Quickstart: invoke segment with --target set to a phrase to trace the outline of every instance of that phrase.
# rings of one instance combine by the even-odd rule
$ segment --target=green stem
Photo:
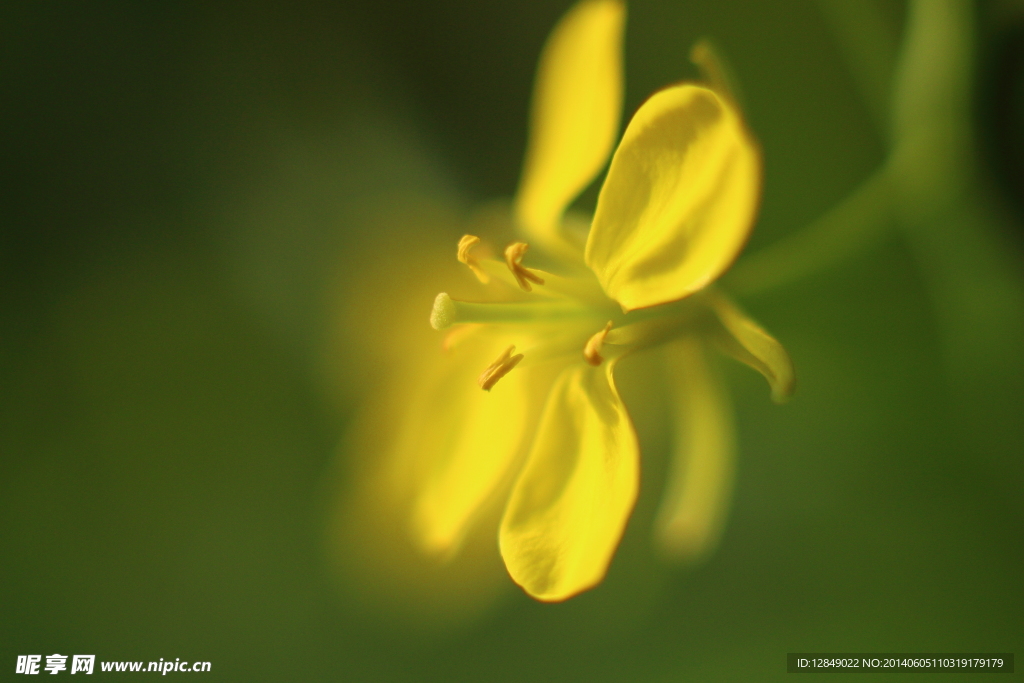
[[[740,295],[754,294],[793,283],[815,273],[832,267],[876,242],[893,222],[894,205],[889,166],[885,165],[866,180],[850,195],[813,223],[796,233],[739,261],[723,279],[723,286]]]

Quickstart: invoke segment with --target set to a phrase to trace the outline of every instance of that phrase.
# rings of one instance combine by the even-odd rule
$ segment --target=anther
[[[458,244],[457,259],[468,267],[482,284],[487,284],[491,278],[488,275],[480,266],[476,258],[471,255],[472,248],[481,242],[480,238],[474,235],[466,234],[460,240]]]
[[[589,364],[596,367],[600,365],[604,360],[600,353],[604,342],[613,325],[613,321],[608,321],[604,329],[596,333],[589,338],[585,345],[583,353],[584,357]]]
[[[496,383],[516,366],[523,358],[523,354],[512,355],[515,349],[515,345],[510,345],[497,360],[485,369],[478,379],[479,386],[486,391],[489,391]]]
[[[521,261],[529,247],[527,243],[521,242],[516,242],[511,244],[506,248],[504,253],[506,264],[516,279],[520,287],[527,292],[532,290],[530,282],[538,284],[544,284],[544,280],[540,277],[525,267],[521,265]]]

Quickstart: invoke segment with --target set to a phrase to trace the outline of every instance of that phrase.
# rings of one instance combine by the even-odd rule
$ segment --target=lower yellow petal
[[[667,486],[656,520],[656,538],[663,550],[679,560],[694,561],[705,557],[717,545],[729,507],[734,476],[735,442],[732,411],[724,385],[716,375],[700,340],[691,337],[682,339],[665,348],[667,373],[672,393],[672,455]]]
[[[636,499],[639,476],[639,450],[632,424],[615,387],[610,362],[598,368],[574,364],[560,375],[549,397],[529,458],[514,488],[500,528],[500,549],[511,577],[531,596],[544,601],[562,601],[602,581]]]
[[[488,391],[482,391],[476,379],[482,369],[499,354],[507,339],[485,338],[460,345],[437,381],[429,385],[411,405],[408,418],[402,426],[403,436],[398,447],[409,452],[407,460],[415,463],[418,493],[413,503],[412,516],[414,536],[424,549],[438,553],[451,553],[457,549],[467,529],[478,513],[500,489],[520,451],[521,438],[526,429],[528,406],[525,377],[523,371],[512,371]]]

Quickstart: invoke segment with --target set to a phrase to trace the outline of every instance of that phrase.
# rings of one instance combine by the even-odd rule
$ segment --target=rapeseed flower
[[[504,507],[498,535],[501,554],[511,578],[535,599],[559,602],[601,582],[634,506],[639,486],[639,444],[613,377],[618,361],[627,354],[662,346],[667,381],[674,386],[674,463],[658,520],[658,539],[679,555],[698,556],[713,544],[727,506],[731,479],[732,427],[727,399],[708,357],[711,349],[721,350],[764,373],[777,401],[792,392],[793,370],[785,350],[713,285],[740,252],[756,219],[761,187],[761,153],[735,102],[723,88],[692,83],[677,84],[653,95],[636,111],[613,154],[622,100],[622,37],[626,8],[617,0],[583,0],[559,22],[542,53],[535,89],[526,162],[508,223],[519,236],[503,250],[503,258],[492,258],[478,236],[464,235],[455,254],[480,284],[474,302],[439,293],[430,316],[431,326],[447,332],[434,379],[411,390],[407,410],[396,428],[393,452],[412,467],[416,488],[411,509],[413,537],[423,549],[442,555],[456,552],[471,526],[496,504]],[[591,221],[566,211],[569,205],[604,167],[612,155]]]

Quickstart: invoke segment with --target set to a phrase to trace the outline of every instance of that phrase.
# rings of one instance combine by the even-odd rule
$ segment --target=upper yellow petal
[[[515,205],[516,217],[529,240],[548,248],[558,248],[558,223],[567,206],[593,179],[606,162],[614,144],[619,125],[622,100],[622,38],[625,16],[625,5],[619,0],[584,0],[571,9],[554,29],[541,55],[533,97],[528,148]]]
[[[672,455],[667,485],[656,521],[656,537],[663,550],[677,559],[691,561],[700,559],[713,550],[721,533],[731,497],[734,471],[735,441],[731,406],[723,383],[715,372],[700,340],[689,336],[665,348],[667,376],[672,394]]]
[[[400,438],[398,447],[409,451],[419,471],[418,494],[413,502],[412,517],[414,536],[424,549],[441,554],[454,552],[477,514],[500,488],[519,452],[522,435],[526,430],[528,399],[523,371],[510,372],[488,391],[482,391],[477,382],[478,374],[501,353],[508,339],[482,335],[482,339],[463,343],[455,357],[445,359],[448,366],[439,379],[411,403],[408,417],[402,424],[404,438]]]
[[[635,432],[612,380],[612,362],[598,368],[577,364],[562,372],[551,393],[528,460],[515,485],[501,525],[499,540],[502,555],[511,577],[532,596],[543,601],[562,601],[601,582],[636,500],[639,475],[639,452]]]
[[[630,122],[612,160],[607,177],[601,191],[586,248],[585,260],[595,273],[608,295],[627,311],[683,298],[717,279],[738,255],[753,225],[759,202],[761,179],[761,158],[759,149],[732,103],[708,88],[687,84],[661,90],[644,103]]]
[[[783,346],[721,293],[710,290],[707,299],[721,326],[711,330],[710,339],[724,352],[760,372],[769,383],[774,401],[780,403],[788,399],[795,389],[795,370],[791,359]]]

